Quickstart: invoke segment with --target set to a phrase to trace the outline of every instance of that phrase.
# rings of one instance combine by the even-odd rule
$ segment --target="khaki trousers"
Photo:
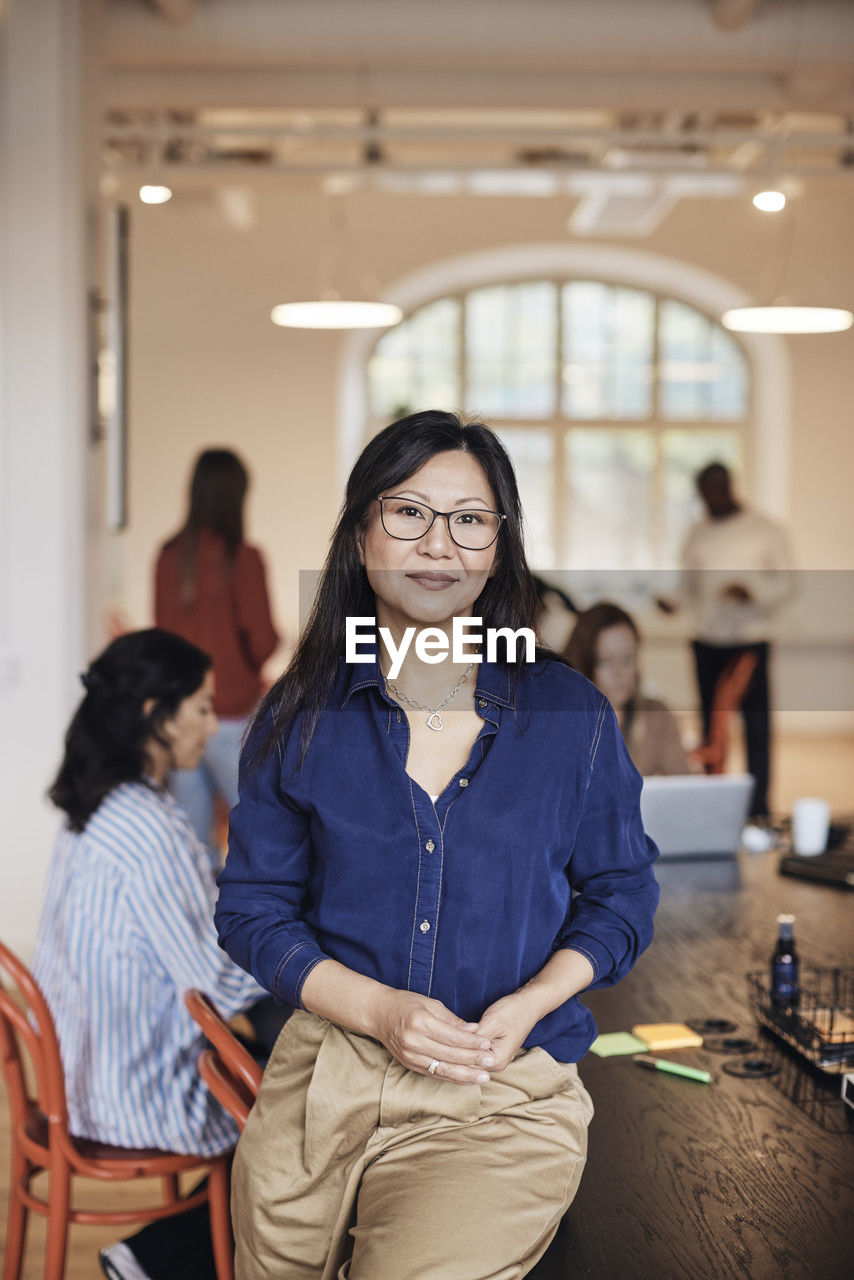
[[[286,1023],[269,1062],[258,1097],[235,1153],[232,1188],[237,1280],[509,1280],[526,1275],[544,1253],[577,1189],[586,1158],[587,1128],[594,1110],[574,1064],[559,1063],[540,1048],[524,1051],[485,1085],[462,1085],[409,1072],[377,1042],[299,1010]]]

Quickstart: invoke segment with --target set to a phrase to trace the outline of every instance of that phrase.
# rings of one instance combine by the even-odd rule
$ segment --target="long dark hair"
[[[80,832],[105,797],[121,782],[141,780],[146,768],[146,745],[151,736],[163,743],[160,735],[163,722],[176,713],[181,702],[199,689],[212,663],[211,657],[196,646],[169,631],[155,628],[124,634],[112,642],[80,677],[87,691],[66,731],[63,761],[47,796],[67,814],[70,829]],[[149,715],[144,714],[143,707],[148,698],[157,700]]]
[[[272,752],[281,732],[302,712],[300,764],[304,761],[317,719],[329,696],[345,650],[346,616],[373,616],[376,610],[373,592],[357,553],[357,534],[366,530],[372,506],[379,494],[404,482],[437,453],[457,450],[468,453],[479,462],[494,493],[499,511],[504,514],[496,555],[497,567],[473,606],[473,616],[481,617],[483,627],[534,628],[539,596],[524,555],[521,505],[511,460],[495,434],[481,422],[465,422],[450,412],[431,410],[416,413],[392,423],[372,439],[355,462],[346,486],[345,498],[318,586],[313,606],[289,667],[260,703],[247,736],[247,742],[269,716],[270,723],[254,742],[247,763],[251,772]],[[524,659],[520,654],[516,664],[515,679]]]
[[[182,598],[186,607],[194,603],[196,586],[195,577],[196,551],[202,529],[212,530],[221,537],[224,545],[224,569],[230,568],[243,540],[243,508],[249,481],[247,469],[239,457],[229,449],[206,449],[197,457],[190,485],[188,512],[184,525],[165,545],[165,549],[177,548],[179,552],[179,580]]]
[[[600,634],[613,626],[627,626],[633,633],[637,642],[641,640],[639,628],[631,615],[613,602],[602,601],[580,613],[566,646],[565,655],[570,663],[586,677],[595,683],[594,674],[597,662],[597,645]],[[636,714],[638,696],[636,690],[623,710],[622,730],[624,737],[628,737]]]

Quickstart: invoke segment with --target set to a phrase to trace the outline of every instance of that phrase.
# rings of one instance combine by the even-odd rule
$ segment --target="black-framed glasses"
[[[471,550],[484,550],[489,548],[497,538],[503,521],[507,518],[505,514],[478,508],[444,512],[434,509],[426,504],[403,497],[388,496],[378,498],[383,528],[393,538],[410,541],[419,539],[427,533],[438,515],[446,519],[451,539],[461,548]]]

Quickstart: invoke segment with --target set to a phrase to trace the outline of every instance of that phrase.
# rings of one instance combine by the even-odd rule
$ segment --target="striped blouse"
[[[144,781],[116,786],[78,834],[63,826],[54,851],[33,966],[55,1021],[63,1061],[71,1131],[76,1135],[115,1145],[207,1155],[221,1152],[236,1141],[237,1127],[207,1090],[197,1071],[197,1058],[205,1042],[183,1004],[183,991],[196,986],[209,994],[226,1017],[234,1016],[266,993],[219,949],[212,918],[216,892],[211,866],[184,813],[166,791]]]

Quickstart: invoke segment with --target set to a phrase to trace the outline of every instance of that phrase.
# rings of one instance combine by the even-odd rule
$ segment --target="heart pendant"
[[[442,730],[444,726],[441,716],[438,712],[433,712],[427,720],[427,726],[436,731]],[[437,724],[433,722],[437,720]]]

